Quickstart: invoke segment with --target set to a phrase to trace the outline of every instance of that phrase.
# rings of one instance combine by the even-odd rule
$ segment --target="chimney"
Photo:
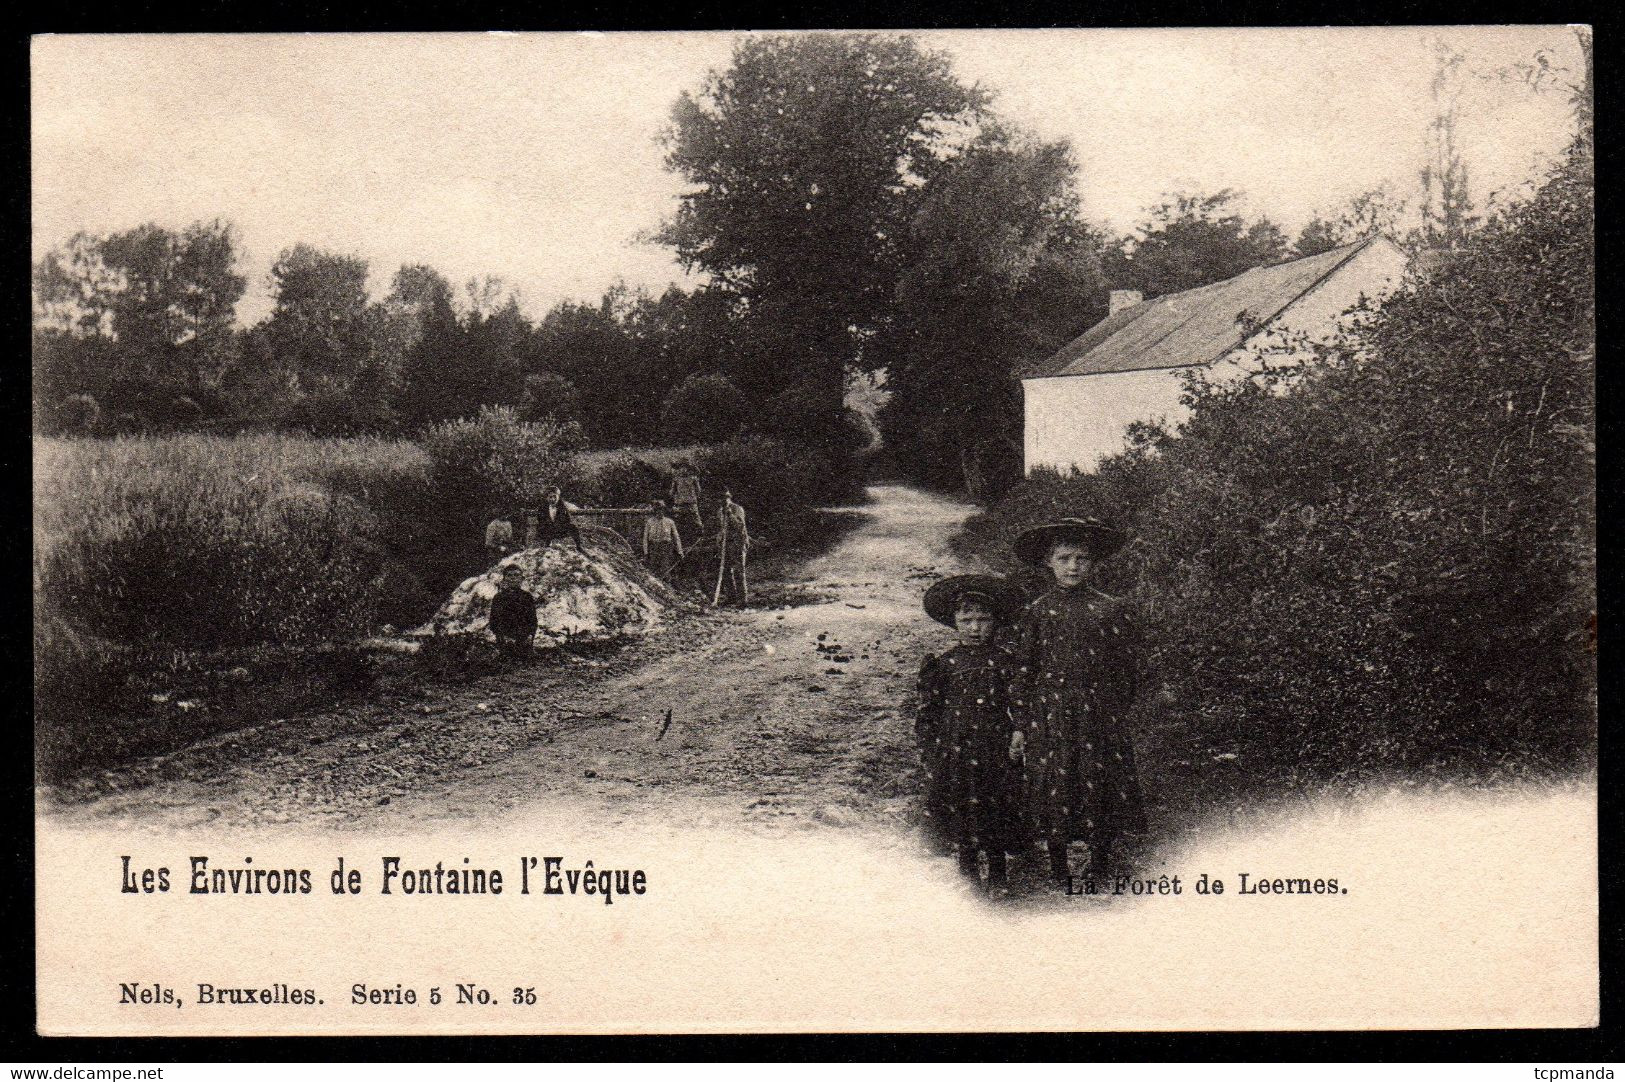
[[[1137,305],[1143,301],[1143,292],[1136,290],[1114,289],[1109,292],[1109,308],[1108,315],[1115,314],[1121,310]]]

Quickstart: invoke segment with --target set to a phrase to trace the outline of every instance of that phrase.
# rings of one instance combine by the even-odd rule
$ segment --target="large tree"
[[[150,223],[109,235],[78,234],[40,259],[34,270],[37,394],[46,408],[63,395],[91,395],[109,418],[127,417],[137,422],[180,423],[198,419],[198,400],[208,398],[232,354],[234,309],[247,282],[238,271],[235,231],[227,222],[198,222],[178,231]]]
[[[899,313],[887,345],[890,400],[880,415],[881,431],[902,465],[917,477],[939,484],[965,488],[979,499],[1019,470],[1020,395],[1014,373],[1027,361],[1051,352],[1100,316],[1103,293],[1095,239],[1079,220],[1072,158],[1065,143],[1044,143],[1004,125],[989,123],[924,192],[904,238],[910,260],[898,283]]]
[[[817,378],[832,412],[839,408],[846,367],[876,365],[863,346],[891,320],[900,261],[899,240],[918,202],[918,192],[940,174],[955,142],[982,113],[988,95],[954,77],[947,54],[926,50],[906,35],[821,34],[752,38],[736,46],[729,69],[709,76],[699,91],[679,98],[667,136],[667,165],[693,185],[660,235],[687,265],[738,291],[747,304],[750,332],[771,372],[765,391]]]
[[[1251,268],[1279,261],[1287,252],[1287,239],[1277,225],[1266,217],[1245,220],[1237,207],[1241,194],[1230,188],[1208,195],[1183,193],[1173,195],[1151,209],[1132,235],[1106,253],[1105,269],[1113,287],[1141,290],[1148,298],[1190,289],[1238,275]]]
[[[298,244],[283,251],[269,273],[276,301],[264,328],[279,362],[296,374],[301,388],[309,393],[345,392],[366,359],[369,350],[367,281],[369,264],[359,257],[323,251],[307,244]]]
[[[277,374],[271,389],[262,392],[277,422],[322,432],[344,433],[388,428],[394,424],[393,404],[400,378],[398,350],[391,349],[390,324],[384,307],[369,303],[367,291],[368,263],[359,257],[325,251],[300,243],[282,252],[270,274],[276,300],[271,315],[253,331],[256,342],[244,362],[257,365],[256,355]],[[263,381],[250,372],[245,382]]]
[[[656,429],[663,384],[654,377],[626,324],[640,299],[620,285],[608,289],[598,304],[563,302],[551,309],[535,329],[526,365],[531,373],[553,372],[576,387],[587,439],[593,447],[609,447],[648,441]]]
[[[454,364],[463,344],[462,328],[453,304],[453,290],[441,273],[425,265],[407,265],[398,270],[383,306],[390,315],[392,334],[403,335],[405,343],[400,391],[395,404],[404,422],[415,428],[465,414],[448,402],[442,380],[448,366]]]

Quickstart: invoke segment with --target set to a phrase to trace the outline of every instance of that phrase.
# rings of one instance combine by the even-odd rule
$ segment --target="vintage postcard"
[[[1588,27],[42,36],[31,44],[38,1032],[50,1036],[1583,1028],[1598,1024],[1593,157]]]

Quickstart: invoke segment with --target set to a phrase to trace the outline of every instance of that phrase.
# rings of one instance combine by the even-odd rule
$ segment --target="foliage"
[[[1421,192],[1420,206],[1421,218],[1420,243],[1427,248],[1457,248],[1478,223],[1470,196],[1468,167],[1460,152],[1456,136],[1460,120],[1460,104],[1465,57],[1440,40],[1435,40],[1435,72],[1429,88],[1436,112],[1428,127],[1427,148],[1428,160],[1419,173]]]
[[[870,436],[867,429],[853,411],[843,408],[834,412],[825,407],[822,384],[815,380],[808,380],[791,386],[760,405],[750,417],[746,426],[747,433],[810,449],[830,459],[849,458],[868,444]]]
[[[410,443],[372,439],[313,439],[280,435],[222,437],[195,435],[35,441],[34,567],[36,707],[42,720],[40,745],[44,758],[59,767],[89,756],[116,757],[122,749],[161,748],[219,727],[204,711],[190,713],[176,687],[204,686],[211,709],[233,703],[251,718],[272,681],[306,682],[316,704],[329,701],[335,686],[354,684],[346,642],[389,621],[403,627],[427,619],[448,588],[486,560],[478,537],[444,515],[427,455]]]
[[[61,402],[56,423],[63,431],[74,434],[85,435],[93,434],[96,430],[100,415],[99,405],[92,396],[86,394],[68,395]]]
[[[1019,465],[1019,455],[1006,452],[1019,444],[1021,401],[1015,374],[1029,362],[1051,353],[1102,313],[1097,302],[1104,293],[1093,237],[1079,222],[1071,156],[1066,144],[1040,142],[1005,125],[990,123],[952,160],[922,198],[905,240],[914,255],[900,280],[896,332],[886,344],[893,358],[886,374],[890,400],[879,416],[879,426],[898,463],[914,477],[941,487],[965,488],[981,499],[991,451]]]
[[[1562,769],[1588,761],[1595,738],[1595,587],[1593,199],[1589,157],[1580,149],[1531,202],[1480,229],[1447,267],[1388,300],[1362,333],[1361,348],[1331,347],[1300,380],[1188,385],[1193,415],[1178,432],[1142,431],[1138,447],[1105,462],[1095,476],[1036,476],[972,526],[966,543],[995,552],[1019,524],[1060,514],[1096,514],[1131,527],[1136,540],[1112,566],[1107,588],[1136,594],[1147,614],[1156,672],[1171,700],[1146,699],[1142,724],[1169,756],[1238,754],[1237,785],[1277,786],[1283,762],[1301,783],[1379,777],[1388,772]]]
[[[578,392],[587,443],[596,448],[651,441],[656,435],[659,404],[666,388],[654,370],[648,353],[641,353],[628,325],[637,299],[621,286],[608,290],[597,304],[563,302],[549,311],[536,330],[527,361],[530,372],[552,372],[570,381]]]
[[[793,445],[759,436],[703,447],[691,458],[704,486],[707,515],[726,487],[747,510],[753,534],[782,543],[791,540],[798,525],[805,523],[808,508],[847,502],[857,497],[861,481],[851,459],[827,455],[807,444]]]
[[[683,260],[741,295],[749,305],[751,332],[766,363],[794,375],[760,390],[775,392],[796,378],[819,377],[826,409],[837,410],[846,366],[878,364],[861,347],[890,320],[899,266],[901,237],[922,189],[936,176],[955,133],[973,121],[985,106],[987,94],[954,78],[947,54],[922,49],[913,38],[858,34],[751,37],[736,47],[727,70],[711,74],[697,93],[686,93],[677,101],[666,137],[668,167],[691,184],[678,212],[659,235]]]
[[[227,222],[198,222],[178,232],[148,223],[123,232],[102,236],[80,233],[39,261],[34,274],[36,313],[42,325],[80,335],[105,333],[119,340],[129,352],[131,363],[150,368],[160,364],[167,350],[186,341],[219,339],[229,330],[236,304],[246,287],[246,279],[236,272],[236,233]]]
[[[110,235],[77,234],[42,258],[34,268],[35,353],[35,403],[37,423],[46,431],[60,430],[56,422],[78,420],[81,414],[64,404],[72,396],[91,396],[104,408],[97,426],[118,429],[185,425],[193,412],[176,406],[180,399],[216,404],[215,386],[233,357],[232,319],[247,281],[237,271],[236,234],[230,225],[216,220],[173,231],[151,223]]]
[[[1394,195],[1384,186],[1358,194],[1342,209],[1324,218],[1319,212],[1305,225],[1293,247],[1293,256],[1297,258],[1307,257],[1355,242],[1376,232],[1397,239],[1402,237],[1407,201]]]
[[[396,445],[354,440],[328,447],[279,437],[233,439],[191,436],[158,440],[123,438],[106,441],[42,441],[36,445],[35,566],[37,601],[75,630],[118,641],[184,649],[227,647],[263,642],[307,642],[363,629],[370,617],[367,590],[380,571],[374,518],[345,482],[351,477],[399,472],[425,483],[428,467],[422,456]]]
[[[482,407],[476,419],[443,422],[428,429],[423,445],[433,465],[435,487],[442,498],[453,504],[475,524],[495,513],[513,513],[517,508],[541,506],[548,486],[560,483],[572,473],[574,455],[582,448],[579,428],[549,419],[523,423],[510,407]]]
[[[737,387],[724,376],[715,373],[690,377],[676,386],[666,398],[661,410],[661,432],[670,443],[679,444],[723,442],[735,437],[746,418],[747,404]]]
[[[429,415],[440,417],[469,417],[486,405],[521,405],[525,392],[520,356],[531,331],[512,295],[503,305],[487,314],[474,309],[458,324],[455,318],[443,321],[449,345],[434,358],[436,365],[432,380],[424,380],[425,370],[421,364],[416,372],[432,397],[434,408]],[[433,338],[436,328],[432,320],[425,328],[425,343]],[[562,423],[570,418],[556,418]]]
[[[1147,299],[1231,278],[1253,267],[1278,262],[1285,254],[1288,242],[1277,225],[1263,216],[1247,222],[1236,207],[1241,195],[1230,188],[1208,195],[1179,193],[1150,209],[1147,217],[1137,228],[1135,234],[1105,253],[1105,275],[1114,287],[1140,290]]]
[[[578,476],[563,494],[576,504],[611,507],[640,507],[665,496],[670,471],[643,452],[623,449],[594,456],[593,462],[578,462]]]
[[[573,383],[552,371],[528,374],[524,380],[524,391],[520,412],[521,418],[529,422],[549,418],[560,424],[580,424],[582,413],[579,395]]]

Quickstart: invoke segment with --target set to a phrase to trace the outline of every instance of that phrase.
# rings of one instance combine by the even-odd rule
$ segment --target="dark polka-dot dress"
[[[1015,709],[1025,718],[1028,732],[1025,768],[1026,807],[1037,837],[1051,843],[1112,838],[1119,832],[1145,829],[1143,802],[1125,717],[1138,691],[1142,655],[1128,606],[1086,587],[1053,590],[1030,603],[1017,628]]]
[[[1017,850],[1021,845],[1020,767],[1009,758],[1011,735],[1018,722],[1011,718],[1009,689],[1014,673],[1013,658],[1001,647],[960,645],[937,658],[928,657],[921,669],[917,734],[927,775],[926,805],[940,839],[992,853]]]

